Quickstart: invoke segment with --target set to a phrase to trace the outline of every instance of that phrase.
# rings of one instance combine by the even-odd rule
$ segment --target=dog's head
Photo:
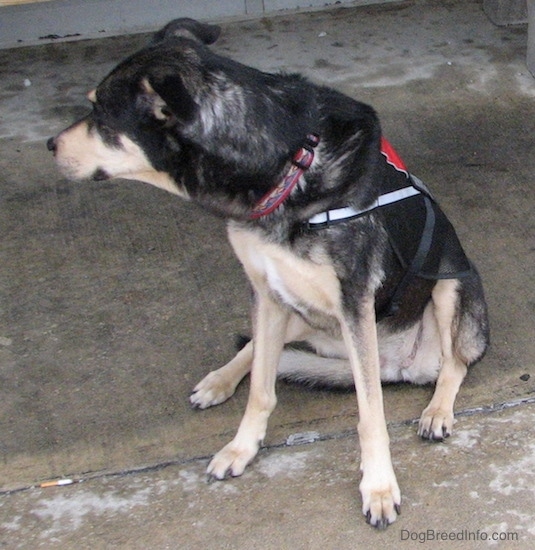
[[[148,46],[121,62],[88,96],[92,104],[92,112],[47,142],[63,174],[74,180],[124,178],[147,182],[182,196],[194,198],[225,213],[244,211],[268,190],[294,154],[302,145],[306,135],[315,129],[310,88],[300,77],[293,75],[270,75],[213,53],[207,46],[218,39],[220,28],[187,19],[178,19],[170,23],[156,34]]]
[[[314,203],[312,209],[320,208],[319,199],[328,204],[342,202],[342,197],[365,172],[365,166],[373,165],[366,155],[379,156],[379,126],[372,109],[326,88],[315,86],[298,75],[264,73],[217,54],[207,46],[218,39],[220,28],[187,19],[178,19],[170,23],[156,34],[148,46],[122,61],[88,96],[92,104],[92,112],[47,142],[63,174],[74,180],[123,178],[146,182],[191,199],[226,216],[246,218],[260,199],[277,186],[288,170],[293,157],[303,147],[307,134],[316,133],[322,135],[315,162],[304,178],[307,183],[296,189],[293,199],[297,206]],[[342,164],[348,167],[345,178],[338,178]]]
[[[53,152],[60,170],[72,180],[124,178],[145,181],[179,194],[185,194],[180,178],[174,178],[182,163],[187,163],[189,151],[194,146],[188,136],[200,130],[194,127],[200,116],[200,103],[206,88],[202,60],[207,50],[206,45],[216,42],[221,28],[188,19],[177,19],[155,34],[150,44],[118,65],[87,97],[92,104],[92,112],[49,140],[47,146]]]

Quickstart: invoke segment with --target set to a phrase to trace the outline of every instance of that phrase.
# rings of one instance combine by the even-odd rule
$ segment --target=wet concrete
[[[525,67],[526,27],[496,28],[486,19],[477,1],[408,2],[393,5],[322,11],[225,24],[218,51],[265,70],[297,71],[375,106],[388,136],[412,170],[430,186],[455,224],[467,251],[480,268],[486,287],[491,317],[492,347],[483,361],[471,370],[457,400],[457,433],[443,445],[427,445],[416,438],[411,420],[417,418],[432,394],[431,387],[389,386],[384,389],[394,459],[405,503],[401,518],[387,533],[376,534],[365,526],[359,510],[355,397],[281,385],[264,450],[242,479],[206,486],[202,474],[208,458],[233,436],[246,402],[247,381],[229,402],[208,411],[191,411],[187,397],[197,380],[232,357],[235,333],[249,333],[247,284],[225,238],[224,223],[160,190],[132,182],[73,184],[59,177],[43,141],[86,111],[85,93],[120,59],[147,41],[144,35],[0,51],[0,255],[0,547],[248,548],[260,539],[264,548],[354,548],[358,544],[420,545],[418,541],[402,541],[402,529],[414,534],[428,528],[449,531],[465,529],[518,533],[520,540],[500,544],[513,549],[533,540],[533,403],[535,399],[534,186],[535,81]],[[298,448],[283,446],[289,434],[315,430],[323,440]],[[42,480],[64,477],[85,481],[71,487],[34,489]],[[478,540],[461,547],[483,548],[496,543]]]

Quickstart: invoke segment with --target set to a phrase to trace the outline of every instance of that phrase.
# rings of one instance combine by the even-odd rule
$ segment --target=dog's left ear
[[[153,117],[161,121],[173,124],[173,123],[186,124],[194,120],[199,108],[197,104],[193,99],[186,89],[180,76],[176,75],[172,75],[159,78],[145,77],[141,82],[141,91],[138,97],[138,102],[142,108],[150,110]]]
[[[221,32],[221,27],[199,22],[193,19],[187,18],[180,18],[172,21],[154,35],[152,40],[152,44],[164,41],[174,37],[183,37],[193,39],[204,44],[209,45],[214,43],[218,39]]]

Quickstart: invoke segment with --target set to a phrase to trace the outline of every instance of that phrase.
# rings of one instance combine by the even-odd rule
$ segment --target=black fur
[[[374,199],[372,181],[380,170],[379,138],[380,132],[377,117],[371,108],[329,89],[313,85],[298,75],[267,74],[215,54],[197,40],[171,35],[126,59],[97,88],[97,101],[93,117],[96,125],[105,117],[101,125],[127,135],[140,144],[156,168],[167,172],[184,185],[192,197],[226,216],[245,217],[258,198],[274,185],[286,167],[288,161],[310,132],[318,132],[331,160],[337,162],[344,153],[349,152],[343,177],[332,178],[328,161],[322,171],[309,172],[306,191],[292,196],[285,206],[285,216],[298,223],[326,207],[349,204],[362,205]],[[153,101],[141,88],[145,78],[169,108],[172,118],[169,125],[153,119],[151,108]],[[203,124],[200,115],[209,123]]]
[[[333,261],[341,282],[348,309],[358,310],[358,301],[371,275],[381,269],[385,275],[377,293],[377,311],[384,307],[403,274],[403,269],[393,251],[380,218],[376,213],[320,231],[308,232],[304,222],[316,213],[344,206],[365,208],[379,196],[387,164],[380,151],[381,129],[377,115],[371,107],[328,88],[315,85],[298,75],[268,74],[216,54],[205,46],[217,40],[220,28],[181,18],[170,23],[156,35],[150,44],[118,65],[97,88],[94,110],[89,119],[107,143],[113,143],[115,134],[125,134],[141,147],[156,170],[168,173],[197,202],[218,214],[262,229],[272,241],[291,245],[296,254],[306,256],[312,244],[321,239]],[[319,163],[305,174],[305,184],[298,187],[280,208],[267,217],[248,222],[252,207],[284,174],[293,155],[303,144],[306,136],[313,132],[320,134]],[[417,278],[411,282],[399,313],[387,323],[403,328],[418,319],[430,297],[434,282]],[[479,312],[480,340],[486,343],[488,330],[484,312]],[[466,284],[481,297],[479,278],[475,269]],[[159,119],[153,115],[159,103],[163,105]],[[103,171],[98,169],[94,176],[102,179]]]
[[[418,433],[426,439],[442,439],[451,433],[454,399],[468,366],[482,357],[488,344],[487,313],[480,276],[467,259],[448,221],[428,193],[417,192],[424,205],[381,207],[336,224],[314,228],[307,222],[314,215],[346,206],[362,212],[386,192],[406,187],[392,187],[392,167],[381,150],[382,137],[378,117],[371,107],[326,87],[314,85],[300,76],[264,73],[213,53],[207,46],[217,39],[220,28],[184,19],[171,22],[143,49],[118,65],[89,96],[95,102],[92,114],[47,142],[63,172],[74,178],[133,177],[187,197],[229,220],[230,240],[255,289],[254,345],[241,341],[245,346],[232,361],[197,384],[189,401],[203,409],[228,399],[243,376],[252,369],[252,407],[247,407],[245,427],[213,460],[207,471],[220,480],[229,472],[239,476],[265,432],[265,423],[276,401],[273,382],[276,366],[283,371],[284,358],[277,355],[284,343],[303,335],[306,352],[311,348],[321,356],[316,370],[303,371],[300,356],[296,368],[286,370],[286,378],[318,386],[344,385],[346,379],[357,388],[360,409],[363,404],[361,446],[365,455],[383,453],[390,463],[379,380],[425,383],[439,378],[435,396],[421,417]],[[379,529],[392,522],[399,511],[400,498],[394,473],[384,472],[387,462],[381,462],[381,472],[363,464],[363,477],[371,476],[371,485],[360,487],[365,497],[364,515]],[[320,136],[314,160],[284,202],[268,215],[252,217],[254,207],[264,195],[284,180],[294,156],[305,144],[310,133]],[[382,475],[390,478],[388,495],[384,490]],[[437,283],[441,277],[457,280],[452,283]],[[396,177],[409,177],[397,166]],[[383,311],[395,313],[381,320]],[[416,268],[414,258],[425,260]],[[430,218],[437,221],[428,232]],[[324,359],[332,359],[330,372]],[[350,379],[342,373],[346,365]]]

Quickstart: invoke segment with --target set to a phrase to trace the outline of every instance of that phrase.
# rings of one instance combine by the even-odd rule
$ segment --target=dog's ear
[[[161,121],[171,124],[175,123],[184,124],[191,122],[195,119],[199,107],[186,89],[180,76],[176,75],[161,77],[145,77],[141,82],[141,89],[138,99],[138,103],[144,110],[148,109],[153,117]]]
[[[201,23],[191,18],[180,18],[172,21],[154,35],[152,45],[175,37],[183,37],[192,39],[207,45],[213,44],[218,38],[221,32],[220,26]]]

